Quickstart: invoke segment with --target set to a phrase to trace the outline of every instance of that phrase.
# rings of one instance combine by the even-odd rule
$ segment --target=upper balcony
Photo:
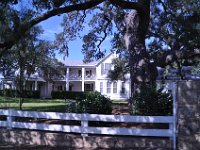
[[[74,74],[70,74],[69,76],[69,80],[82,80],[82,75]],[[95,80],[96,78],[96,74],[90,74],[92,75],[89,74],[84,76],[84,80]]]
[[[51,77],[53,78],[51,79],[61,81],[66,80],[66,75],[55,75]]]
[[[69,74],[69,80],[82,80],[82,76],[77,74]]]
[[[89,75],[85,75],[84,79],[87,80],[95,80],[96,78],[96,74],[87,74]]]
[[[96,78],[96,69],[94,68],[70,68],[69,71],[69,75],[68,73],[69,80],[77,80],[79,81],[83,79],[84,76],[84,80],[95,80]]]

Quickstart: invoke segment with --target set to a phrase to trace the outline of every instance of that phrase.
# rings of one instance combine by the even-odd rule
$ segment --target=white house
[[[45,98],[50,98],[51,96],[51,92],[54,91],[98,91],[109,98],[117,100],[130,98],[129,97],[130,93],[130,80],[122,81],[120,80],[112,82],[110,80],[107,76],[108,75],[108,71],[113,68],[112,64],[112,59],[117,57],[117,54],[113,53],[111,53],[107,55],[107,56],[100,60],[95,62],[89,63],[86,64],[81,61],[62,61],[63,65],[65,66],[60,68],[62,73],[62,75],[53,77],[53,82],[45,81],[43,78],[43,74],[38,72],[30,76],[27,81],[27,85],[26,89],[29,90],[40,90],[40,96]],[[1,85],[5,88],[14,88],[14,85],[13,78],[2,78]]]
[[[109,78],[107,77],[108,73],[109,70],[112,69],[112,59],[117,57],[116,53],[111,53],[107,55],[107,56],[100,60],[95,62],[88,63],[86,64],[81,61],[62,61],[62,62],[66,68],[63,68],[63,71],[65,74],[64,78],[60,79],[62,78],[57,77],[57,79],[54,79],[54,84],[50,83],[52,84],[52,90],[50,86],[48,89],[50,91],[60,91],[64,90],[69,91],[98,91],[102,93],[104,95],[116,100],[129,98],[130,92],[130,84],[129,80],[125,81],[118,80],[118,81],[111,82]],[[46,96],[48,96],[49,92]]]

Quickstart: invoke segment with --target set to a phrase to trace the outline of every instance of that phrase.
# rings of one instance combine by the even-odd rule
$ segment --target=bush
[[[98,114],[111,114],[112,110],[112,103],[110,99],[102,95],[98,92],[97,91],[93,92],[89,92],[85,93],[85,99],[80,100],[77,106],[77,110],[79,113],[83,113]]]
[[[25,90],[24,93],[24,98],[40,98],[40,91],[31,91]]]
[[[0,92],[0,96],[11,97],[20,97],[20,92],[17,90],[7,89],[2,90]],[[23,97],[26,98],[40,98],[40,91],[32,91],[24,90],[23,93]]]
[[[66,91],[52,91],[51,94],[52,98],[55,99],[71,99],[76,100],[85,99],[85,92],[80,92]]]
[[[132,110],[131,114],[136,115],[144,115],[161,116],[172,115],[173,103],[171,94],[168,93],[163,91],[163,89],[156,90],[156,88],[155,87],[151,87],[144,90],[142,90],[140,94],[137,94],[134,98],[133,103]]]

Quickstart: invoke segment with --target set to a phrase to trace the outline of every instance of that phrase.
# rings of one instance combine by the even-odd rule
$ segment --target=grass
[[[128,104],[128,100],[112,100],[112,103],[115,104]]]
[[[49,111],[58,112],[65,112],[66,108],[66,105],[64,100],[58,99],[52,99],[54,100],[48,99],[35,99],[25,98],[23,102],[22,109],[23,110],[41,111],[46,111],[51,112]],[[1,97],[0,98],[0,108],[4,108],[2,109],[8,108],[19,109],[19,98]]]
[[[37,111],[54,112],[66,112],[66,104],[64,100],[62,99],[37,99],[25,98],[23,102],[22,109],[22,110]],[[7,108],[19,109],[19,98],[3,97],[0,96],[0,109],[9,109]],[[113,105],[111,106],[115,107],[121,105],[125,105],[129,102],[128,101],[122,100],[113,100],[112,103]]]

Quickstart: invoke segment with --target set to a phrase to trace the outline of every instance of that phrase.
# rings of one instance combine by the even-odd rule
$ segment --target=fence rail
[[[46,112],[24,111],[14,110],[10,109],[4,110],[6,109],[0,109],[0,116],[6,116],[6,120],[0,120],[0,127],[6,127],[12,129],[12,128],[29,129],[49,131],[70,132],[75,133],[79,133],[86,137],[89,134],[96,134],[115,135],[119,135],[140,136],[147,136],[166,137],[170,137],[174,142],[176,137],[175,128],[174,116],[140,116],[118,115],[108,115],[86,114],[66,113]],[[89,126],[89,121],[105,122],[109,122],[138,123],[164,123],[169,124],[169,129],[148,129],[136,128],[104,127]],[[14,117],[33,118],[40,119],[63,120],[80,121],[82,125],[69,125],[55,124],[39,123],[15,121]],[[175,146],[174,147],[175,150]]]

